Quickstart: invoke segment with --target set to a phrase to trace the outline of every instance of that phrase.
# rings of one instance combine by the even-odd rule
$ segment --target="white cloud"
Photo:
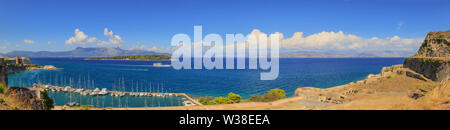
[[[35,44],[35,41],[33,40],[24,40],[22,41],[26,44]]]
[[[140,45],[138,42],[138,44],[130,48],[129,50],[139,50],[150,51],[162,53],[170,53],[174,51],[177,47],[162,47],[152,46],[151,48],[146,46],[147,45]]]
[[[124,42],[120,36],[114,34],[112,31],[105,28],[104,31],[104,36],[107,36],[109,39],[109,41],[105,41],[99,40],[95,37],[90,37],[83,32],[78,29],[75,30],[75,36],[71,37],[70,39],[66,40],[65,44],[70,45],[76,44],[80,44],[85,45],[83,44],[97,43],[98,46],[115,45],[120,45],[124,43]],[[48,44],[51,44],[50,40]]]
[[[135,46],[129,49],[132,50],[139,50],[154,51],[159,51],[160,49],[158,47],[154,46],[150,48],[146,47],[148,46],[142,45],[139,45]]]
[[[295,52],[306,51],[329,52],[333,53],[338,52],[358,52],[381,51],[406,51],[413,52],[417,50],[424,38],[402,38],[398,36],[389,37],[383,38],[373,37],[369,38],[365,38],[352,34],[348,34],[341,31],[336,32],[332,31],[329,32],[325,31],[305,36],[303,32],[295,32],[291,37],[287,37],[283,34],[278,32],[273,33],[268,35],[264,33],[257,29],[255,29],[248,35],[254,35],[257,37],[261,35],[269,36],[274,35],[278,35],[280,39],[280,53],[285,54],[294,54]],[[238,47],[237,50],[242,49],[246,49],[247,52],[249,46],[248,42],[240,42],[236,46],[228,45],[224,45],[221,47]],[[196,46],[201,45],[198,43],[193,43],[192,46]],[[211,48],[207,46],[203,46],[203,50]],[[172,51],[176,49],[176,47],[172,47]],[[268,43],[270,43],[270,39],[268,39]],[[269,48],[271,46],[266,46]]]
[[[352,50],[357,50],[361,51],[368,50],[410,50],[418,48],[418,47],[423,39],[421,38],[401,38],[397,36],[392,37],[380,38],[375,37],[369,38],[364,38],[351,34],[346,34],[341,31],[335,32],[324,32],[326,31],[314,34],[304,37],[302,32],[296,32],[292,37],[281,40],[281,49],[290,50]]]
[[[277,32],[268,35],[264,33],[259,30],[255,29],[249,34],[257,37],[261,35],[269,36],[274,35],[278,35],[280,38],[280,54],[294,54],[297,52],[305,51],[314,52],[328,52],[332,53],[349,52],[357,52],[398,51],[407,51],[412,53],[416,51],[419,47],[424,38],[402,38],[398,36],[389,37],[383,38],[373,37],[369,38],[365,38],[352,34],[348,34],[341,31],[336,32],[332,31],[329,32],[325,31],[305,36],[303,32],[297,32],[292,35],[292,37],[288,37],[284,38],[286,36],[284,34]],[[238,48],[236,49],[244,49],[248,50],[249,45],[247,40],[247,42],[237,44]],[[198,43],[193,43],[192,46],[196,46],[201,45]],[[222,47],[235,47],[230,45],[225,45]],[[209,47],[204,46],[203,49],[208,49]],[[270,43],[270,39],[268,39],[268,43]],[[268,45],[267,48],[271,48]]]
[[[86,44],[93,43],[97,42],[97,38],[93,37],[90,37],[83,32],[81,31],[77,28],[76,30],[75,28],[75,36],[72,37],[67,40],[66,40],[65,44],[69,45],[78,44],[82,44],[82,45]]]
[[[99,46],[110,45],[119,45],[123,44],[124,41],[122,40],[120,36],[116,35],[113,35],[115,34],[111,31],[113,30],[109,30],[108,32],[108,28],[105,28],[104,31],[104,35],[108,37],[109,37],[109,41],[108,42],[104,41],[100,41],[98,44]]]
[[[133,46],[133,47],[129,49],[131,50],[147,50],[148,49],[147,46],[143,45],[138,45],[137,46]]]

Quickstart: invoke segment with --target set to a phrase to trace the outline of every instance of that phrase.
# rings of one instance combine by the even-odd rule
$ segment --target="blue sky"
[[[120,36],[122,42],[121,47],[128,49],[139,45],[163,47],[168,47],[172,36],[178,33],[186,33],[193,36],[193,25],[203,25],[203,34],[212,33],[218,33],[222,35],[229,33],[239,33],[248,34],[254,29],[258,29],[262,32],[267,33],[281,32],[285,37],[290,37],[296,32],[303,32],[304,37],[322,32],[336,32],[341,31],[345,34],[357,36],[361,38],[368,39],[375,37],[382,39],[387,39],[397,36],[403,39],[419,39],[424,37],[428,31],[450,30],[450,2],[446,0],[376,0],[370,1],[352,0],[241,0],[124,0],[120,1],[116,0],[0,0],[0,50],[4,52],[16,50],[47,51],[59,51],[70,50],[80,46],[99,46],[95,44],[88,44],[84,45],[74,44],[69,45],[65,42],[75,35],[74,30],[78,29],[90,37],[94,37],[98,40],[108,42],[109,37],[104,35],[104,29],[112,30],[115,35]],[[35,41],[25,43],[24,39]]]

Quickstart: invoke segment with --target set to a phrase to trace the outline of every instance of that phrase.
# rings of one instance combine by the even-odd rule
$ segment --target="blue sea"
[[[103,60],[83,60],[83,58],[32,58],[31,63],[41,65],[53,65],[59,68],[64,68],[59,70],[45,70],[21,72],[16,74],[9,74],[9,86],[31,87],[31,84],[38,82],[62,86],[71,84],[76,87],[105,88],[112,90],[115,83],[125,81],[125,90],[129,91],[142,90],[146,90],[182,93],[186,93],[193,97],[206,96],[226,96],[230,92],[236,93],[246,98],[253,94],[262,94],[271,89],[277,88],[284,89],[288,96],[292,96],[296,88],[300,86],[308,86],[320,88],[327,88],[345,84],[364,79],[367,75],[379,73],[382,67],[403,63],[404,58],[281,58],[279,63],[279,75],[277,79],[273,80],[260,80],[260,73],[265,70],[253,70],[249,69],[239,70],[196,70],[192,69],[188,70],[177,70],[171,67],[154,67],[153,63],[161,61],[125,61]],[[181,105],[181,101],[180,97],[173,97],[176,99],[158,99],[152,103],[146,102],[154,99],[134,99],[131,97],[127,101],[129,107],[136,107],[143,106],[144,103],[149,106],[174,106]],[[55,93],[51,96],[56,99],[57,105],[61,105],[73,100],[71,95],[69,99],[67,94]],[[110,101],[115,99],[107,96],[104,100],[96,98],[100,101],[95,104],[112,104],[119,101]],[[165,64],[170,64],[170,61],[162,61]],[[75,98],[81,101],[86,100],[82,98]],[[86,83],[86,79],[93,82]]]

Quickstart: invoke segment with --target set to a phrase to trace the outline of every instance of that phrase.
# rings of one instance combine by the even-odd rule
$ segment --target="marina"
[[[46,84],[34,83],[32,87],[41,87],[47,90],[54,100],[65,100],[62,102],[66,102],[64,105],[56,103],[55,105],[60,106],[72,107],[77,106],[88,105],[99,108],[106,107],[153,107],[176,106],[192,106],[203,105],[188,95],[184,93],[155,92],[151,92],[137,91],[133,92],[125,91],[109,91],[105,88],[99,89],[100,88],[90,89],[78,88],[74,88],[70,86],[57,86]],[[135,100],[133,101],[140,100],[136,103],[130,104],[129,100]]]

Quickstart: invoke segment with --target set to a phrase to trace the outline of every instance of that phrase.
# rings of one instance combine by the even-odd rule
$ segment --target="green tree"
[[[286,94],[284,90],[283,89],[275,88],[277,89],[272,89],[267,92],[268,93],[273,93],[277,95],[278,95],[279,99],[282,99],[286,97]]]
[[[278,89],[272,89],[267,92],[263,95],[262,96],[259,94],[253,95],[252,94],[248,100],[250,101],[257,102],[267,102],[274,101],[285,98],[286,96],[286,94],[284,90],[280,89],[276,88]]]
[[[43,101],[44,106],[44,110],[52,110],[50,109],[54,108],[54,103],[53,99],[51,99],[48,95],[48,94],[46,90],[42,90],[44,91],[41,91],[42,96],[43,94],[44,103]]]
[[[231,92],[228,94],[228,103],[231,104],[235,103],[239,103],[241,99],[241,96],[237,94],[235,94]]]
[[[250,95],[250,98],[248,99],[249,101],[258,102],[262,102],[263,100],[263,96],[259,95],[261,94],[257,94],[255,95]]]
[[[206,105],[210,105],[214,104],[213,99],[211,96],[207,96],[205,97],[200,97],[198,101],[203,104]]]
[[[214,98],[214,102],[217,104],[227,104],[228,102],[228,98],[227,98],[220,96],[221,97],[216,97]]]

